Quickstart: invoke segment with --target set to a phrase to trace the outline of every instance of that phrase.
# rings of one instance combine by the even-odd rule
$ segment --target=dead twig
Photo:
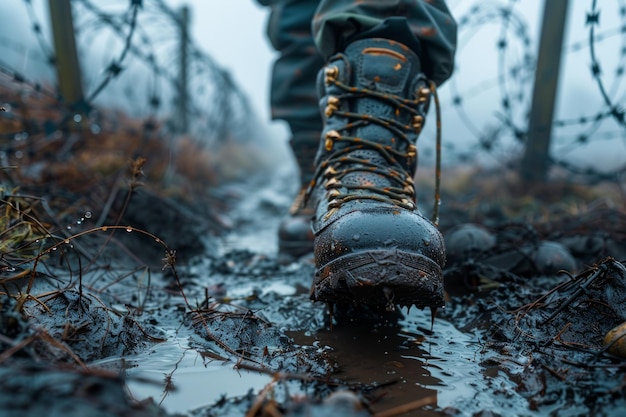
[[[253,417],[257,415],[263,404],[266,399],[267,395],[272,392],[276,384],[279,380],[278,376],[275,375],[271,381],[260,391],[251,407],[246,413],[245,417]]]
[[[540,363],[540,366],[548,371],[549,373],[557,378],[563,382],[567,381],[565,380],[567,379],[556,370],[543,363]]]
[[[379,412],[373,414],[373,417],[395,417],[418,409],[428,405],[433,405],[437,404],[437,396],[431,396],[423,398]]]

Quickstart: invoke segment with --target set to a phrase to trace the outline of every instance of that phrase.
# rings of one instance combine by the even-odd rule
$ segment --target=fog
[[[520,147],[502,125],[503,118],[510,116],[517,125],[524,129],[530,105],[530,97],[534,73],[527,66],[514,74],[528,52],[533,60],[537,50],[543,3],[538,1],[508,2],[448,1],[456,20],[471,22],[460,26],[456,71],[452,79],[439,89],[443,111],[444,140],[448,155],[443,155],[446,161],[454,163],[456,153],[482,154],[475,159],[487,163],[499,163],[520,152]],[[283,122],[270,120],[268,103],[271,67],[276,56],[264,33],[269,10],[250,0],[219,2],[199,0],[167,0],[167,4],[175,10],[186,4],[191,8],[191,38],[199,47],[210,55],[220,67],[230,72],[234,81],[248,97],[259,127],[256,131],[269,143],[284,151],[289,132]],[[585,24],[592,1],[571,1],[555,113],[556,120],[568,120],[592,116],[607,109],[599,90],[598,79],[592,78],[589,42],[589,27]],[[25,2],[21,0],[4,0],[0,6],[0,62],[5,66],[16,69],[29,78],[53,81],[54,75],[32,30],[33,19],[41,24],[42,39],[49,39],[46,2],[33,0],[33,13],[30,18]],[[575,123],[567,127],[555,127],[553,131],[552,153],[582,166],[593,164],[608,170],[626,161],[626,130],[612,119],[606,119],[598,125]],[[621,70],[624,61],[623,36],[619,31],[625,24],[617,2],[600,2],[600,23],[596,33],[604,36],[595,45],[595,52],[602,71],[600,77],[614,103],[622,103],[625,97]],[[89,43],[79,43],[80,52],[89,54],[88,62],[84,64],[86,90],[95,85],[110,62],[120,53],[120,41],[112,41],[113,35],[100,34],[95,25]],[[132,111],[139,113],[147,111],[146,96],[140,89],[149,89],[149,81],[140,75],[143,69],[130,66],[99,100],[107,105],[120,105],[120,88],[125,97],[133,97]],[[473,7],[489,5],[513,6],[514,15],[521,25],[508,24],[500,17],[477,24],[472,24]],[[431,162],[434,146],[434,124],[432,111],[420,141],[422,164]],[[176,32],[161,31],[155,20],[156,30],[151,34],[156,40],[156,45],[175,50]],[[478,147],[479,138],[499,137],[493,150],[485,152]],[[503,85],[511,99],[509,116],[502,107]],[[127,2],[113,1],[106,5],[118,11],[127,7]],[[581,136],[590,136],[594,143],[583,146],[575,141]],[[502,38],[506,40],[506,50],[500,54],[497,45]],[[124,77],[141,81],[124,83]],[[454,104],[456,98],[462,98],[460,106]],[[530,42],[524,45],[526,35]]]

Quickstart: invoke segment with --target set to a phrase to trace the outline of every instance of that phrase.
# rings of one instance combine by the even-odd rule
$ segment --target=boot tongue
[[[357,63],[355,74],[355,81],[357,85],[377,91],[401,95],[409,84],[411,75],[419,72],[418,61],[412,52],[402,45],[385,40],[374,40],[356,41],[347,48],[346,53],[349,57],[357,59],[352,61]]]
[[[383,39],[368,39],[352,43],[346,50],[345,54],[352,65],[351,84],[358,88],[362,88],[403,98],[409,98],[413,92],[409,92],[414,80],[419,74],[419,61],[414,53],[402,45]],[[405,152],[409,144],[388,127],[386,121],[395,121],[403,125],[409,125],[409,115],[406,110],[398,111],[394,102],[382,99],[373,95],[364,95],[352,99],[351,111],[371,118],[370,122],[353,129],[348,135],[370,142],[378,143],[384,147],[389,147],[401,152]],[[391,177],[377,172],[372,172],[372,165],[378,167],[380,172],[389,171],[393,165],[393,170],[410,172],[414,169],[405,158],[393,156],[399,166],[385,159],[379,151],[368,147],[361,148],[355,147],[348,152],[346,156],[354,159],[368,161],[367,165],[352,161],[349,172],[341,178],[342,184],[374,187],[384,189],[391,187],[402,188],[404,178],[391,179]],[[366,189],[357,189],[350,192],[355,195],[373,193]],[[339,141],[338,146],[348,146]],[[382,122],[374,122],[374,117]]]
[[[354,42],[346,49],[346,54],[353,66],[352,81],[356,87],[368,89],[381,93],[405,98],[409,98],[414,93],[408,91],[413,84],[413,78],[419,75],[419,61],[414,53],[405,46],[398,43],[384,39],[367,39]],[[377,97],[367,95],[353,100],[352,110],[356,113],[381,120],[393,120],[402,124],[410,124],[406,112],[399,113],[394,105],[390,102]],[[390,146],[397,150],[404,151],[408,145],[382,123],[371,122],[366,126],[362,126],[355,129],[352,134],[357,137],[386,146]]]

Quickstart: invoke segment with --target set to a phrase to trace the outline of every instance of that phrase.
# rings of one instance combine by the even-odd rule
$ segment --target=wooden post
[[[547,177],[549,161],[549,151],[556,95],[564,34],[565,25],[569,0],[545,0],[541,33],[529,122],[527,142],[521,166],[521,176],[528,183],[546,181]]]
[[[65,103],[73,110],[81,111],[84,104],[84,97],[82,85],[82,80],[77,51],[70,0],[49,0],[49,8],[52,32],[55,51],[55,61],[60,94]]]
[[[179,49],[180,53],[179,62],[179,67],[178,103],[178,121],[177,126],[179,133],[188,133],[188,51],[189,29],[189,6],[182,6],[180,13],[181,26],[180,29],[180,45]]]

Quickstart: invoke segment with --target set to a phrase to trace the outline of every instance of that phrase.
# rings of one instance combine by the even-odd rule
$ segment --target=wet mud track
[[[626,216],[611,210],[613,230],[599,230],[593,219],[553,225],[557,232],[503,222],[486,225],[490,237],[485,245],[475,228],[452,256],[446,270],[447,303],[431,326],[430,310],[404,309],[382,314],[354,307],[338,309],[331,320],[324,305],[310,302],[308,295],[314,269],[310,257],[288,262],[276,256],[276,227],[289,204],[282,176],[234,186],[228,193],[241,195],[231,215],[233,230],[203,255],[151,277],[150,285],[139,290],[140,273],[131,286],[107,284],[102,278],[88,287],[95,293],[66,292],[41,302],[24,300],[29,319],[10,313],[15,306],[3,305],[4,328],[38,341],[22,346],[3,344],[0,403],[8,416],[29,415],[47,408],[54,415],[87,415],[98,408],[105,415],[267,416],[574,416],[579,415],[622,416],[626,409],[626,363],[617,343],[605,345],[605,334],[626,321],[626,270],[620,260],[625,250]],[[573,252],[572,272],[557,272],[571,260],[558,251],[547,252],[546,237]],[[43,332],[61,341],[72,350],[46,344]],[[56,389],[54,398],[44,392],[58,381],[66,390]],[[66,364],[63,372],[40,363]],[[39,289],[43,294],[59,285],[51,282]],[[74,353],[80,357],[82,368],[71,358]],[[552,254],[547,262],[536,254]],[[59,400],[66,397],[72,408]],[[54,321],[62,311],[64,319]]]

